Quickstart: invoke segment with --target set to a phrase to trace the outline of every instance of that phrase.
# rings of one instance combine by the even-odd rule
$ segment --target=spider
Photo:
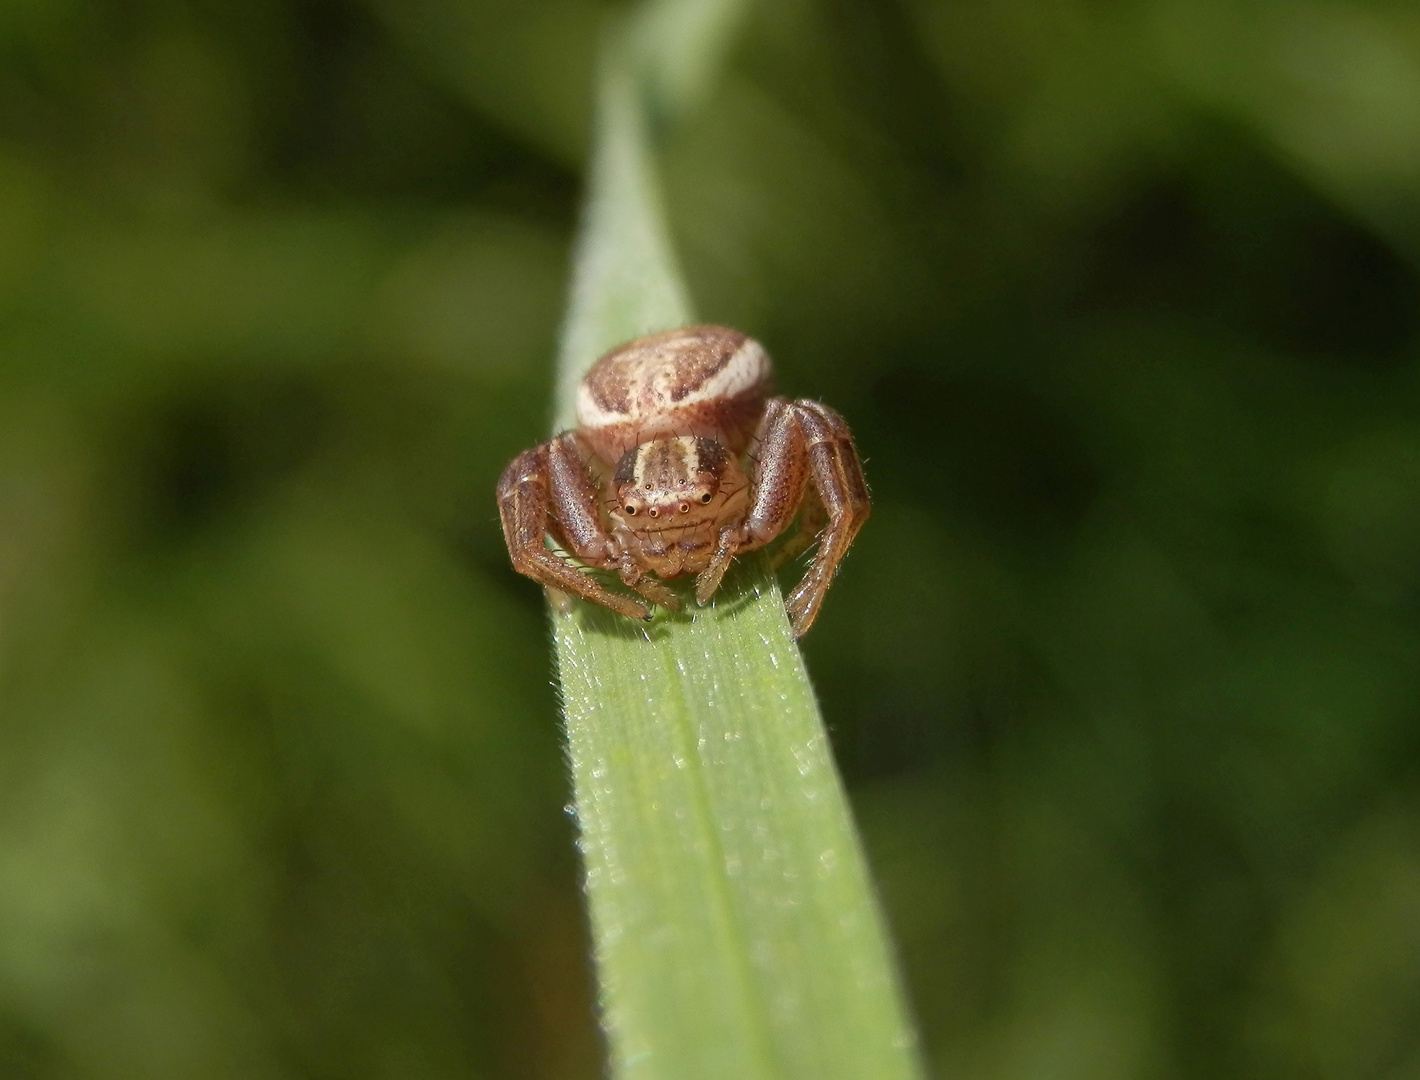
[[[544,542],[547,536],[584,566],[612,570],[646,602],[675,610],[680,600],[661,580],[694,573],[696,602],[707,604],[735,556],[767,545],[799,518],[799,528],[776,553],[777,565],[819,544],[804,578],[785,600],[795,637],[803,635],[813,624],[837,567],[869,513],[869,497],[851,433],[839,414],[818,402],[770,396],[771,363],[761,344],[734,329],[706,325],[669,330],[624,343],[598,360],[579,385],[576,405],[577,427],[515,457],[498,480],[498,501],[506,541],[515,569],[547,586],[594,602],[634,619],[651,619],[649,604],[608,588]]]

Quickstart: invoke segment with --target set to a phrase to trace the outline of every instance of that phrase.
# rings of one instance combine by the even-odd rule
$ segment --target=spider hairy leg
[[[817,402],[800,399],[792,405],[809,462],[815,490],[829,521],[819,536],[818,549],[805,576],[785,601],[795,636],[802,636],[812,625],[837,568],[870,512],[869,496],[855,445],[847,425],[835,411]]]
[[[828,520],[827,512],[811,485],[805,492],[804,499],[799,512],[799,526],[791,537],[784,542],[773,554],[770,560],[771,569],[776,570],[795,559],[812,547]]]
[[[753,550],[768,544],[792,523],[805,497],[810,471],[807,449],[794,406],[784,398],[771,398],[766,403],[764,415],[756,434],[758,448],[751,476],[750,505],[744,521],[738,528],[723,530],[712,562],[697,582],[697,598],[703,605],[713,594],[730,562],[737,553]]]
[[[575,508],[578,472],[591,484],[580,461],[574,461],[565,436],[522,453],[510,463],[501,476],[497,487],[500,516],[508,549],[515,569],[542,584],[599,604],[628,617],[643,620],[651,618],[650,611],[639,602],[613,592],[544,545],[551,525],[561,526],[554,530],[579,557],[595,565],[605,565],[613,544],[597,524],[597,536],[585,530],[587,522]],[[560,481],[572,480],[573,491],[551,481],[554,476]],[[549,508],[555,509],[559,521],[549,521]]]

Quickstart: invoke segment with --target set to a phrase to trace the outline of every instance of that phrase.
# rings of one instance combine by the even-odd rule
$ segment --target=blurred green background
[[[777,357],[784,391],[831,402],[857,431],[878,505],[805,647],[897,939],[930,1061],[941,1078],[1420,1078],[1420,11],[1414,3],[1179,0],[761,0],[713,97],[666,147],[667,202],[702,316],[756,333]],[[601,1070],[544,618],[538,590],[507,568],[491,495],[500,466],[545,435],[554,345],[588,134],[592,49],[612,4],[581,0],[5,0],[0,5],[0,1077],[49,1078],[592,1078]]]

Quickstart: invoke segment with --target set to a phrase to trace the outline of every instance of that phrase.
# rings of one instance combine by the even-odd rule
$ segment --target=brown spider
[[[800,528],[775,555],[781,563],[820,541],[811,566],[785,603],[796,637],[812,625],[833,575],[870,510],[867,490],[850,430],[837,413],[818,402],[767,396],[772,366],[762,346],[742,333],[721,326],[695,326],[649,335],[620,346],[599,359],[578,387],[577,427],[517,456],[498,483],[499,510],[514,568],[547,586],[583,597],[632,618],[650,619],[648,605],[609,589],[544,543],[547,535],[585,566],[612,569],[645,600],[675,610],[680,601],[660,580],[696,573],[696,599],[703,606],[713,595],[734,556],[767,545],[800,516]]]

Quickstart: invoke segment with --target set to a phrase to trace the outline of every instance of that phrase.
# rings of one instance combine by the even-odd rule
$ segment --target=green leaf
[[[866,1080],[919,1077],[920,1065],[872,888],[816,702],[775,581],[762,560],[754,557],[731,573],[710,607],[660,615],[648,626],[582,602],[552,615],[604,1022],[616,1078]],[[575,384],[599,354],[626,339],[693,320],[668,235],[655,176],[648,116],[675,113],[650,103],[646,59],[652,21],[610,39],[604,52],[593,167],[561,357],[556,426],[570,426]],[[706,49],[721,50],[728,22],[696,2]],[[664,2],[651,9],[657,20],[673,20]],[[683,61],[688,41],[682,36],[675,45]]]

